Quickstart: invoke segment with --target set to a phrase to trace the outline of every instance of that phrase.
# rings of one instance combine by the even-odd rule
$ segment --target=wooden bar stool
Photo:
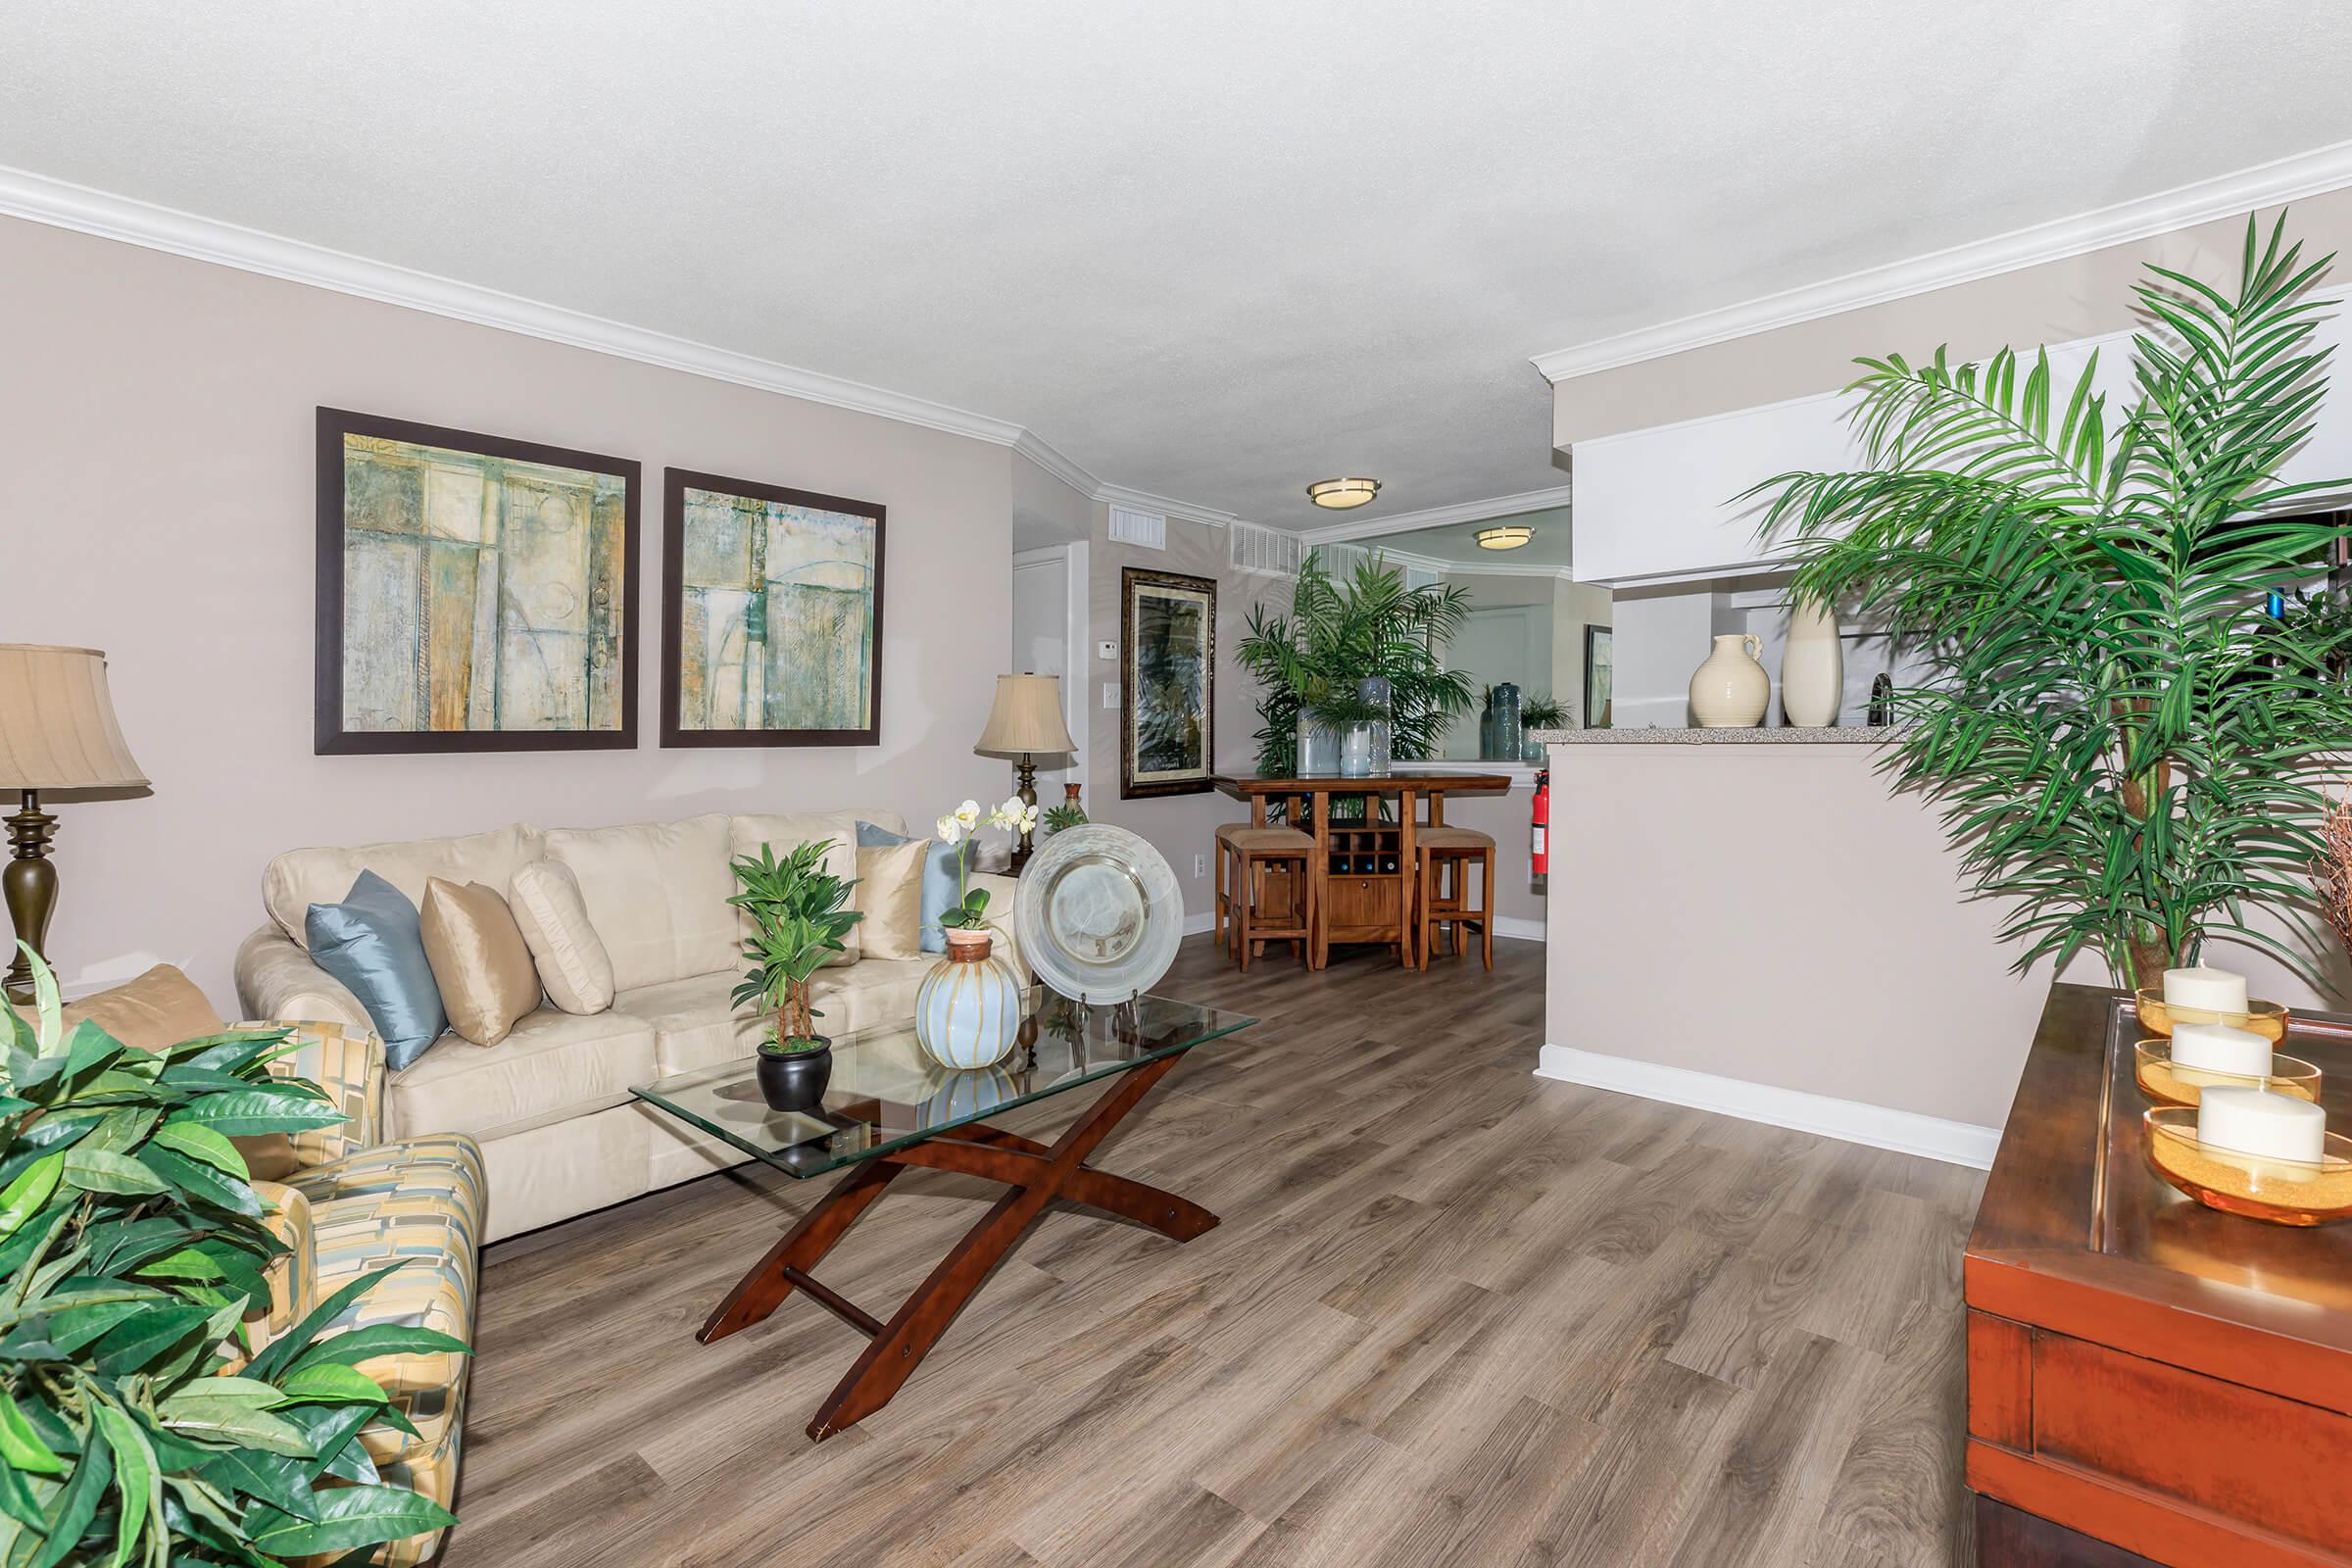
[[[1313,931],[1314,897],[1309,865],[1314,846],[1312,836],[1296,828],[1222,824],[1217,830],[1217,866],[1214,901],[1214,933],[1246,973],[1253,956],[1266,941],[1289,940],[1303,962]],[[1288,892],[1279,913],[1267,907],[1265,871],[1272,866],[1285,869]]]
[[[1453,956],[1460,956],[1463,951],[1461,927],[1474,926],[1481,935],[1485,970],[1493,972],[1493,920],[1495,843],[1492,836],[1476,830],[1441,825],[1422,826],[1416,835],[1417,872],[1414,895],[1417,907],[1418,967],[1427,970],[1436,931],[1450,927]],[[1470,873],[1473,863],[1480,867],[1478,904],[1470,903]]]

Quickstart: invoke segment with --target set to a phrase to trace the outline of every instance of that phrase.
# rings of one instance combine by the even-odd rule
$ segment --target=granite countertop
[[[1750,727],[1719,728],[1669,727],[1556,729],[1531,731],[1531,737],[1541,743],[1579,745],[1603,744],[1842,744],[1877,745],[1890,742],[1902,733],[1902,726],[1800,727]]]

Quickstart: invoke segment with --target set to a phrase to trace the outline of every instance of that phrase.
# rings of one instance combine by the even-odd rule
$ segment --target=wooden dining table
[[[1325,968],[1331,942],[1396,943],[1399,961],[1409,968],[1415,963],[1414,886],[1418,865],[1415,835],[1421,801],[1428,801],[1430,826],[1444,825],[1444,800],[1449,794],[1483,795],[1508,792],[1513,782],[1508,774],[1420,770],[1404,766],[1380,777],[1215,775],[1214,788],[1250,806],[1252,827],[1266,826],[1269,803],[1285,801],[1291,821],[1298,823],[1302,807],[1314,841],[1308,873],[1313,885],[1311,935],[1306,945],[1309,967]],[[1330,804],[1335,797],[1361,797],[1366,802],[1364,822],[1334,822]],[[1373,801],[1396,801],[1396,820],[1377,821]],[[1393,834],[1394,852],[1385,847]]]

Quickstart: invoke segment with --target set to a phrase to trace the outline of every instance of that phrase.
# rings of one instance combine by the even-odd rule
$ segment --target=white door
[[[1063,717],[1078,748],[1074,759],[1038,757],[1038,793],[1041,806],[1050,807],[1062,801],[1064,783],[1085,783],[1086,712],[1072,679],[1072,650],[1081,646],[1085,633],[1084,545],[1062,545],[1015,553],[1013,563],[1011,670],[1059,676]]]

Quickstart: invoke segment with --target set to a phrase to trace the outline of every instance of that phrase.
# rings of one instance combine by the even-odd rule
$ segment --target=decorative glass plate
[[[2142,988],[2135,992],[2136,1014],[2140,1022],[2152,1035],[2169,1038],[2176,1023],[2219,1024],[2257,1034],[2278,1045],[2283,1042],[2288,1020],[2288,1009],[2280,1004],[2257,1000],[2249,1002],[2247,1012],[2223,1012],[2205,1008],[2167,1004],[2160,989]]]
[[[2261,1157],[2205,1145],[2197,1138],[2196,1109],[2159,1106],[2144,1112],[2147,1158],[2164,1180],[2205,1205],[2238,1215],[2283,1225],[2309,1227],[2352,1217],[2352,1142],[2335,1133],[2326,1133],[2323,1159],[2316,1163]]]
[[[2178,1065],[2173,1060],[2170,1040],[2144,1040],[2135,1046],[2135,1082],[2142,1093],[2161,1103],[2180,1106],[2196,1106],[2203,1087],[2248,1087],[2262,1089],[2316,1102],[2320,1100],[2322,1071],[2310,1062],[2278,1053],[2272,1054],[2270,1074],[2244,1075]]]
[[[1172,965],[1182,939],[1184,918],[1180,885],[1166,861],[1148,842],[1129,830],[1105,824],[1089,824],[1053,834],[1020,875],[1014,903],[1014,931],[1021,955],[1049,988],[1091,1004],[1117,1004],[1151,989]]]

